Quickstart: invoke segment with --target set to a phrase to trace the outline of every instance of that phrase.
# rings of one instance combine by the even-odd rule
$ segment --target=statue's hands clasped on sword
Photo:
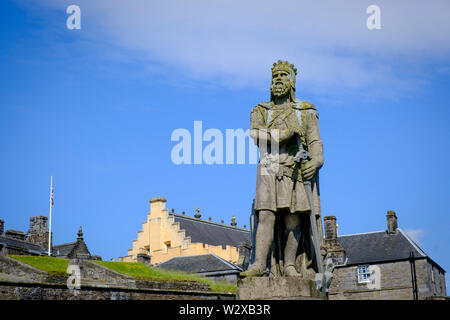
[[[298,138],[299,150],[295,156],[294,159],[295,162],[299,163],[301,167],[301,171],[304,182],[305,181],[311,180],[314,176],[318,168],[318,166],[315,160],[309,152],[303,149],[302,144],[301,138]]]

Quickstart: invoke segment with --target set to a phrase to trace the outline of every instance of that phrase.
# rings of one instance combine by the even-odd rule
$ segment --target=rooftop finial
[[[82,240],[83,238],[83,233],[82,228],[80,225],[78,232],[78,239]]]
[[[201,216],[200,211],[198,207],[196,207],[196,215],[195,213],[194,217],[200,219]]]
[[[231,226],[236,227],[237,224],[236,219],[236,218],[233,214],[231,221]]]

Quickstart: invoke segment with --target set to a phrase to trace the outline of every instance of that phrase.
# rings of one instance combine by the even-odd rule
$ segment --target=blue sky
[[[30,216],[48,214],[49,175],[54,175],[55,197],[53,228],[55,244],[74,241],[79,225],[83,226],[89,249],[105,259],[126,255],[149,210],[149,199],[156,196],[167,197],[167,208],[193,216],[197,205],[203,217],[228,222],[234,214],[239,226],[247,225],[256,182],[256,165],[174,165],[169,157],[175,144],[169,139],[176,128],[185,128],[192,132],[194,120],[202,120],[204,130],[215,127],[225,133],[226,129],[248,128],[251,107],[269,98],[270,67],[277,59],[287,59],[298,67],[297,97],[315,104],[319,110],[325,162],[320,179],[323,215],[336,215],[340,234],[385,230],[387,210],[396,210],[400,227],[414,237],[428,254],[446,270],[450,270],[448,196],[450,173],[448,166],[450,131],[448,127],[450,91],[448,1],[435,1],[431,7],[423,1],[348,1],[342,5],[318,0],[314,6],[303,1],[245,1],[163,1],[2,1],[0,5],[0,148],[1,195],[0,217],[5,220],[6,228],[27,231]],[[82,14],[81,30],[68,30],[66,8],[74,2],[80,6]],[[375,3],[381,7],[381,30],[367,30],[366,7]]]

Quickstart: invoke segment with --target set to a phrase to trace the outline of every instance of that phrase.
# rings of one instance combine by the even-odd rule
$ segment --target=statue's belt
[[[303,181],[300,168],[296,165],[292,166],[288,166],[281,164],[280,164],[278,172],[276,175],[277,178],[280,179],[284,176],[291,178],[297,181],[301,182]]]

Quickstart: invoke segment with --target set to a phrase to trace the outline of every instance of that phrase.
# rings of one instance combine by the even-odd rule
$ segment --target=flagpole
[[[49,205],[49,231],[48,250],[48,256],[52,255],[51,254],[51,231],[52,215],[53,197],[53,192],[52,175],[51,178],[50,194]]]

